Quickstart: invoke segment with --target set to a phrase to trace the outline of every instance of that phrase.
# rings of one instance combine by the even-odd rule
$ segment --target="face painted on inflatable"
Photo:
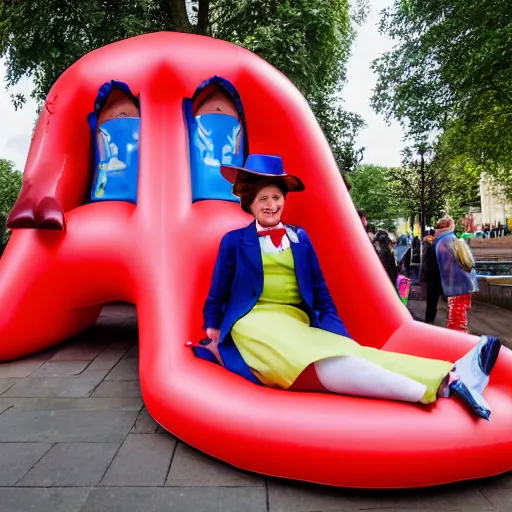
[[[95,111],[88,117],[94,144],[93,173],[90,202],[109,200],[126,201],[136,204],[139,162],[140,117],[138,103],[126,84],[113,81],[103,85],[95,102]]]
[[[192,195],[192,202],[210,199],[218,199],[239,202],[238,198],[231,193],[231,185],[220,175],[220,168],[221,164],[238,165],[243,165],[248,151],[248,144],[245,136],[243,107],[238,93],[231,83],[220,77],[216,76],[200,85],[191,100],[187,99],[184,103],[184,109],[188,127],[189,137]]]
[[[23,178],[23,188],[10,221],[40,228],[50,219],[62,230],[15,229],[0,262],[0,360],[7,361],[51,347],[95,323],[104,303],[122,300],[136,304],[138,317],[140,386],[146,407],[154,419],[186,443],[235,466],[260,473],[338,486],[387,488],[424,486],[492,475],[512,469],[512,353],[503,347],[485,393],[493,412],[492,422],[476,422],[457,400],[443,400],[431,407],[353,397],[281,391],[256,385],[213,364],[196,358],[185,342],[203,337],[202,312],[220,242],[225,232],[247,226],[253,219],[232,200],[194,200],[189,129],[183,106],[204,82],[220,76],[235,88],[243,105],[244,149],[250,137],[251,154],[281,155],[286,168],[305,183],[306,191],[288,197],[283,221],[304,227],[313,242],[334,303],[349,332],[359,343],[386,350],[456,362],[479,338],[415,322],[398,297],[368,239],[323,134],[302,94],[280,73],[253,53],[226,42],[188,34],[154,33],[118,42],[87,54],[59,77],[49,94],[35,130]],[[114,78],[129,86],[141,101],[137,204],[127,201],[88,201],[91,191],[91,129],[86,121],[101,86]],[[239,249],[243,252],[252,242],[248,239]],[[226,261],[226,269],[237,271]]]

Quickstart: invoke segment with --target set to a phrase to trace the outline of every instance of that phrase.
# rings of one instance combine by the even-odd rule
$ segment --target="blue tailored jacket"
[[[262,294],[264,281],[262,255],[255,220],[247,227],[229,232],[222,239],[212,278],[211,286],[203,308],[204,328],[220,328],[219,352],[227,369],[257,384],[261,384],[245,362],[229,334],[234,324],[253,309]],[[319,328],[347,337],[348,333],[338,314],[327,287],[317,256],[310,239],[302,228],[286,225],[289,236],[299,290],[303,300],[302,309],[308,314],[311,326]],[[211,352],[203,348],[193,348],[197,357],[217,362]]]

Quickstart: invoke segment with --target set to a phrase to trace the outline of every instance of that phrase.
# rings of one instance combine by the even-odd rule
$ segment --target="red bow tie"
[[[267,235],[271,237],[271,241],[277,249],[281,244],[283,236],[286,235],[286,229],[284,228],[274,228],[276,229],[271,229],[262,231],[258,231],[258,236],[267,236]]]

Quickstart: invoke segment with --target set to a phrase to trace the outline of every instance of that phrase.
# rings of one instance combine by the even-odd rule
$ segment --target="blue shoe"
[[[450,388],[453,394],[459,397],[461,400],[475,415],[488,421],[490,420],[491,412],[487,403],[482,395],[473,390],[468,389],[466,385],[459,379],[451,384]]]
[[[497,360],[498,356],[501,346],[501,342],[497,337],[491,336],[487,336],[487,342],[482,348],[480,352],[480,359],[479,363],[482,370],[485,374],[489,376]]]
[[[489,376],[496,362],[500,350],[501,344],[498,338],[491,336],[482,336],[480,342],[476,345],[466,354],[456,362],[454,372],[459,376],[461,380],[470,391],[475,391],[478,395],[482,394],[489,381]]]

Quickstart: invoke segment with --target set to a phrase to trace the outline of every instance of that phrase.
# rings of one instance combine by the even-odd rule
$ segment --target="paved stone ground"
[[[468,319],[468,326],[471,333],[477,335],[494,335],[499,337],[504,345],[512,349],[512,311],[500,308],[494,305],[473,301],[471,310]],[[416,319],[423,320],[425,313],[426,303],[422,301],[411,300],[408,307],[410,311]],[[443,327],[447,326],[447,303],[440,299],[438,305],[438,312],[434,324]]]
[[[402,492],[376,492],[335,489],[262,477],[237,470],[205,456],[180,442],[157,426],[143,406],[140,395],[137,370],[138,358],[136,321],[134,308],[114,305],[107,308],[95,327],[88,332],[52,350],[15,362],[0,365],[0,512],[22,512],[33,510],[40,512],[211,512],[337,512],[353,510],[512,511],[512,474],[486,480],[423,490]]]

